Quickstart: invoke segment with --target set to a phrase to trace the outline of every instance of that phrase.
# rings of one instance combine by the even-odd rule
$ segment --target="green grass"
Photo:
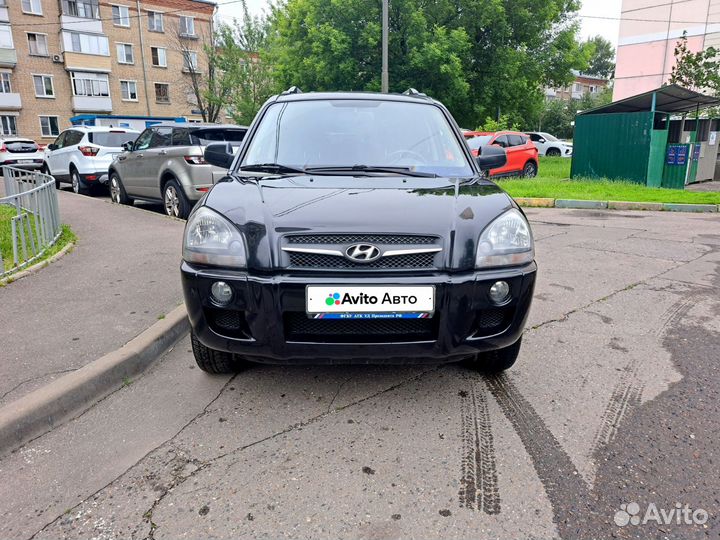
[[[16,214],[15,208],[7,205],[0,205],[0,250],[6,269],[13,267],[13,255],[11,225],[11,220]],[[56,243],[45,251],[42,256],[31,263],[34,264],[44,261],[58,252],[68,244],[76,241],[76,237],[68,225],[62,225],[61,233]],[[31,219],[31,225],[34,231],[34,223]]]
[[[693,192],[684,190],[657,188],[649,188],[639,184],[627,181],[602,179],[596,180],[579,179],[575,180],[570,179],[570,158],[541,158],[538,177],[531,179],[510,179],[500,180],[496,182],[513,197],[532,197],[610,201],[653,202],[707,204],[720,204],[720,192]]]

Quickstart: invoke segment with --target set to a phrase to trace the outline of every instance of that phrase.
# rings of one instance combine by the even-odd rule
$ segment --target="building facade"
[[[617,57],[613,95],[614,101],[656,89],[668,81],[675,63],[674,50],[679,38],[687,31],[689,49],[696,52],[712,46],[720,49],[720,0],[623,0],[617,52]]]
[[[566,101],[573,99],[580,99],[587,94],[596,95],[603,91],[609,84],[609,79],[595,75],[582,73],[574,70],[573,73],[575,78],[572,84],[568,87],[554,88],[545,88],[545,95],[547,99],[558,99]]]
[[[212,34],[212,21],[216,6],[208,0],[0,0],[0,135],[17,135],[48,143],[77,116],[89,114],[183,117],[193,120],[201,119],[192,90],[192,72],[201,74],[205,68],[203,46]]]

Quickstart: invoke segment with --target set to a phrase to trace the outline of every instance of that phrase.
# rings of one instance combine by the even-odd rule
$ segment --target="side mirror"
[[[133,150],[134,142],[132,141],[128,141],[124,143],[121,146],[124,151],[131,151]]]
[[[57,149],[58,148],[56,144],[52,143],[50,145],[49,143],[46,147],[48,150],[53,151]]]
[[[478,156],[476,159],[479,166],[482,171],[488,171],[492,169],[496,169],[504,166],[507,161],[506,151],[502,147],[491,145],[479,147]]]
[[[208,163],[226,170],[230,167],[234,159],[232,144],[228,143],[213,143],[215,144],[210,144],[205,148],[204,155],[204,160]]]
[[[537,142],[541,144],[543,144],[543,143],[547,142],[546,139],[542,138],[539,138]]]

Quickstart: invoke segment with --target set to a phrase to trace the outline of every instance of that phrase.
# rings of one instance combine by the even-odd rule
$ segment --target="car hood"
[[[215,185],[204,201],[205,205],[224,215],[244,233],[248,246],[248,267],[259,269],[280,267],[280,246],[284,235],[291,233],[358,233],[417,234],[438,236],[443,247],[445,267],[455,269],[469,269],[474,265],[476,243],[480,233],[492,220],[515,205],[511,198],[494,183],[484,180],[469,181],[449,178],[356,177],[344,176],[295,176],[255,180],[230,177]]]

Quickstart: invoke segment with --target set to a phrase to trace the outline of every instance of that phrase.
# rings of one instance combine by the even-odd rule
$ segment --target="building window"
[[[53,79],[51,75],[33,75],[33,77],[35,92],[36,97],[46,98],[50,98],[55,97],[53,83]]]
[[[4,115],[0,117],[0,129],[2,135],[7,135],[16,136],[17,134],[16,117],[14,116]]]
[[[11,72],[0,72],[0,93],[12,93],[11,78]]]
[[[158,47],[151,47],[152,65],[158,67],[167,67],[166,49]]]
[[[71,79],[74,96],[100,97],[109,97],[109,89],[108,76],[104,74],[93,73],[71,72]]]
[[[194,21],[194,17],[186,16],[180,16],[180,34],[184,36],[188,36],[195,37]]]
[[[133,48],[132,44],[118,43],[116,45],[118,62],[122,64],[133,64],[134,62]]]
[[[33,33],[28,33],[27,35],[29,46],[29,51],[30,55],[43,56],[48,56],[47,35],[43,34]]]
[[[163,13],[160,12],[148,11],[148,29],[151,31],[160,32],[164,32],[163,17]]]
[[[183,54],[184,61],[183,66],[183,71],[193,72],[197,72],[198,70],[197,53],[193,51],[184,51]]]
[[[100,18],[99,11],[98,0],[62,0],[62,6],[63,14],[65,15],[84,18],[98,19]]]
[[[14,44],[12,36],[11,26],[6,24],[0,24],[0,48],[10,48],[10,49],[14,48]]]
[[[109,56],[109,42],[107,37],[100,35],[90,34],[86,34],[75,32],[69,32],[65,31],[63,34],[63,42],[65,49],[74,52],[89,54]]]
[[[120,80],[121,93],[121,97],[123,101],[138,101],[137,90],[137,85],[136,81],[124,80]]]
[[[40,123],[41,127],[41,133],[43,137],[55,137],[59,135],[58,116],[39,116]]]
[[[161,103],[170,103],[169,88],[169,84],[165,83],[154,83],[155,96],[156,102]]]
[[[129,10],[127,6],[113,5],[112,10],[113,23],[115,26],[128,27],[130,26]]]
[[[42,5],[41,0],[21,0],[21,7],[23,12],[29,14],[38,15],[42,15]]]

